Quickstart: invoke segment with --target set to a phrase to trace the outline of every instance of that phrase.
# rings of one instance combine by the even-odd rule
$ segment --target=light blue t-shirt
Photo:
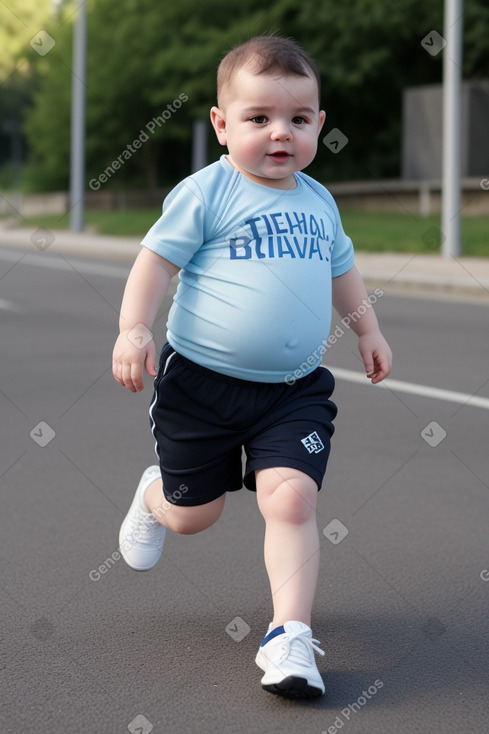
[[[280,190],[256,183],[237,171],[223,155],[219,160],[182,181],[164,200],[162,215],[143,239],[142,244],[181,268],[179,284],[169,316],[167,339],[176,351],[198,364],[224,374],[251,381],[280,382],[302,365],[302,375],[318,367],[321,359],[320,345],[325,343],[330,329],[332,305],[331,279],[348,271],[354,264],[352,241],[344,233],[337,207],[330,192],[312,178],[302,173],[295,173],[296,189]]]

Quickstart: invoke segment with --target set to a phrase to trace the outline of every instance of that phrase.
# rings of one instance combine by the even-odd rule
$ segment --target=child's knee
[[[198,533],[206,529],[216,522],[223,510],[225,494],[215,500],[205,505],[193,506],[179,506],[173,505],[168,514],[168,520],[166,524],[175,532],[182,534],[189,535]]]
[[[209,522],[205,522],[200,518],[196,518],[193,514],[188,512],[188,508],[183,508],[179,507],[177,512],[172,512],[172,514],[168,524],[174,532],[181,534],[188,535],[196,534],[208,528],[213,523]]]
[[[296,476],[282,480],[272,489],[266,488],[259,498],[260,509],[265,519],[296,524],[301,524],[312,519],[316,513],[317,485],[312,479],[298,472]]]

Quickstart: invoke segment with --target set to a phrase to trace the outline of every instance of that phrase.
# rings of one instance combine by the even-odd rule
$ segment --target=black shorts
[[[320,490],[326,468],[337,408],[330,398],[334,388],[334,377],[326,368],[320,367],[292,384],[254,382],[226,376],[198,365],[179,354],[167,343],[162,350],[150,411],[150,420],[161,470],[165,496],[168,501],[180,505],[199,505],[207,503],[227,492],[241,489],[243,485],[251,490],[256,490],[254,470],[272,467],[289,467],[297,469],[313,478]],[[242,448],[247,459],[243,479]]]

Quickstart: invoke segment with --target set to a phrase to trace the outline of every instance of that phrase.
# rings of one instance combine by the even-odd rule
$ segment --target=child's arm
[[[148,339],[153,323],[173,276],[178,272],[179,268],[153,251],[143,247],[138,255],[129,275],[122,302],[119,322],[120,332],[113,351],[113,375],[118,382],[133,392],[138,392],[144,389],[143,376],[143,364],[150,375],[156,376],[155,361],[156,351],[153,339]]]
[[[392,353],[380,330],[374,310],[368,302],[368,295],[361,276],[357,269],[353,266],[349,271],[332,279],[333,305],[341,317],[358,311],[359,307],[363,302],[368,305],[366,312],[357,319],[351,322],[351,327],[359,338],[358,345],[359,351],[363,360],[367,375],[375,385],[390,374],[392,363]]]

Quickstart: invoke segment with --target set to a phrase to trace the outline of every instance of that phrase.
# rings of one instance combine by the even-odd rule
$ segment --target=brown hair
[[[310,57],[293,39],[275,35],[265,35],[255,37],[231,49],[222,60],[218,68],[217,77],[218,106],[224,90],[228,87],[235,72],[248,64],[256,75],[278,72],[282,75],[295,75],[315,78],[318,86],[318,94],[320,98],[320,77],[317,67]]]

